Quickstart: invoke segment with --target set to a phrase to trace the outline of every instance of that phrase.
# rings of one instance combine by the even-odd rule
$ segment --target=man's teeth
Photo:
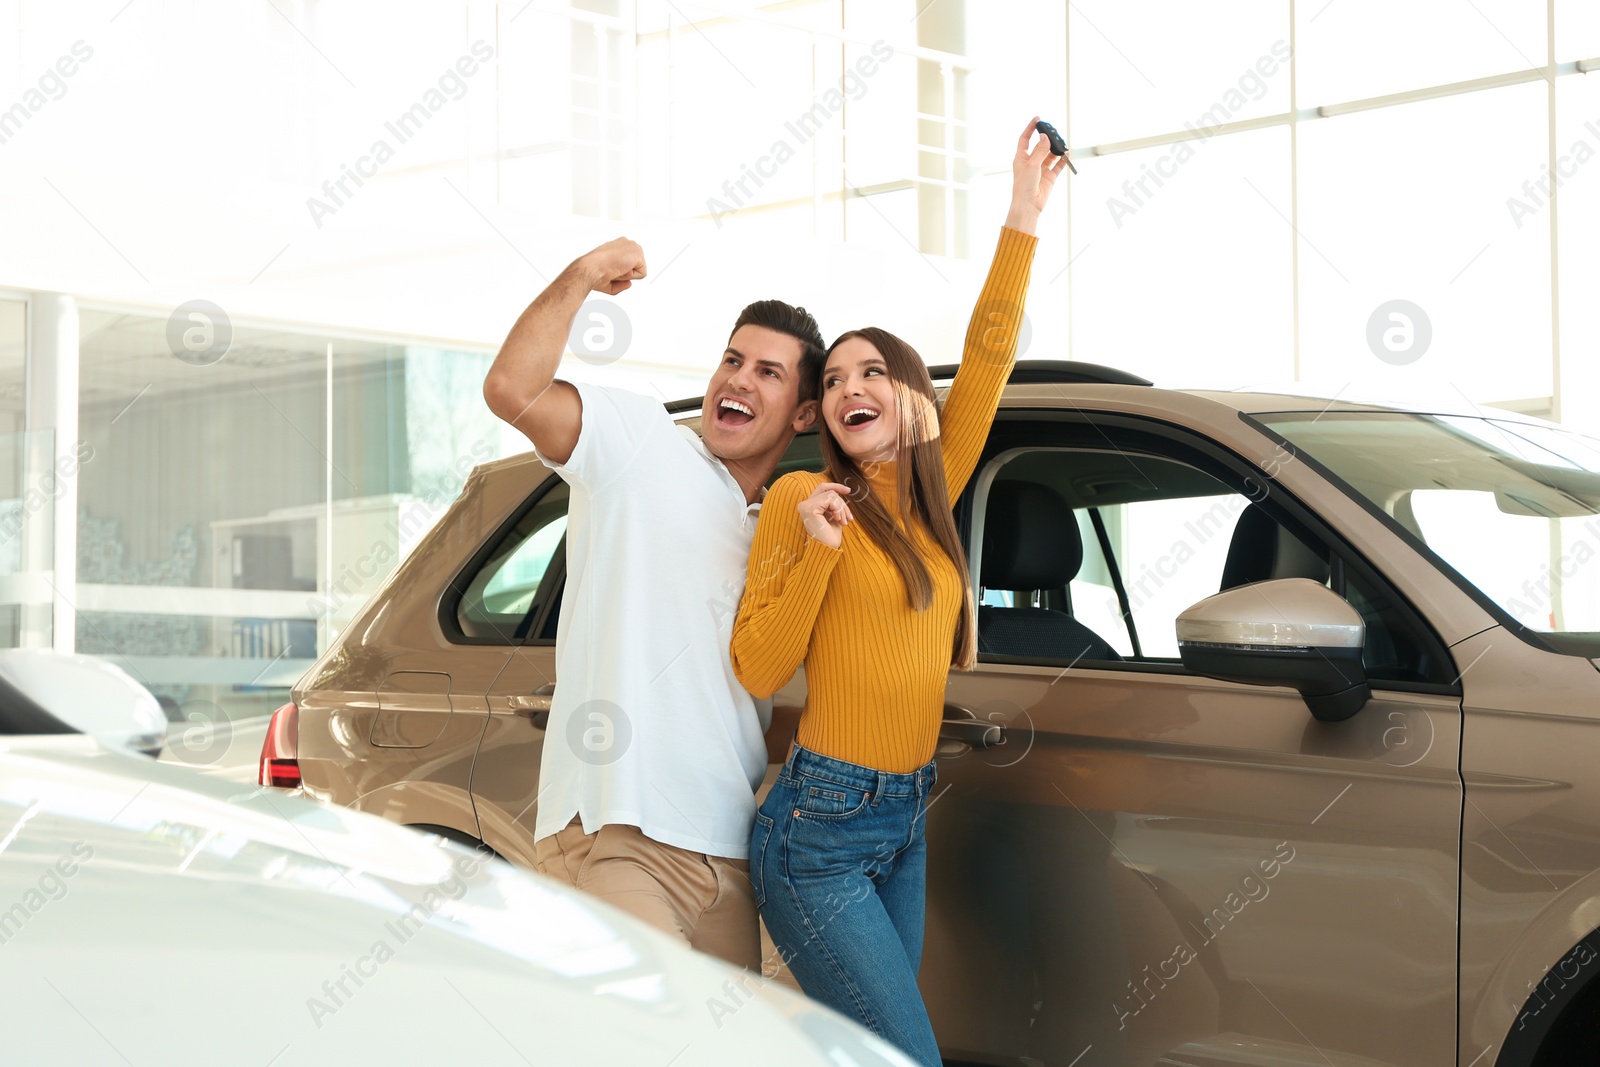
[[[721,403],[722,410],[731,410],[743,413],[749,416],[754,417],[753,409],[735,400],[725,398]]]

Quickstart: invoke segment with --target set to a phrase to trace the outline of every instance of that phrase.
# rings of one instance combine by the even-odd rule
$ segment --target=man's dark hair
[[[763,327],[795,338],[801,343],[802,352],[798,367],[800,401],[816,400],[820,399],[820,380],[826,357],[826,346],[816,319],[802,307],[797,307],[778,300],[763,300],[749,304],[740,314],[730,334],[730,339],[742,326],[751,325]]]

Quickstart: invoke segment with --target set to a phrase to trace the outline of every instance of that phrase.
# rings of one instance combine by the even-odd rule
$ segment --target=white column
[[[30,298],[25,392],[27,440],[24,484],[23,568],[27,584],[42,588],[43,595],[22,609],[22,644],[26,647],[50,647],[67,652],[75,650],[78,470],[79,320],[75,299],[65,294],[37,293]]]

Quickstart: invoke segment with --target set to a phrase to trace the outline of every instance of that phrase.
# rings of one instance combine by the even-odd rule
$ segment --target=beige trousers
[[[595,896],[703,952],[760,973],[760,939],[757,915],[747,861],[706,855],[651,840],[635,826],[609,823],[593,834],[584,834],[580,819],[575,818],[564,830],[536,842],[536,865],[539,872]]]

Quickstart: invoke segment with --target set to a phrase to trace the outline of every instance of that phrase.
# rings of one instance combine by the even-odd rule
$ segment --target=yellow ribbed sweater
[[[796,738],[802,746],[824,755],[892,773],[909,773],[931,760],[936,745],[965,579],[919,521],[909,533],[928,566],[935,594],[929,608],[919,612],[909,607],[903,582],[891,559],[855,522],[845,527],[840,549],[833,549],[807,535],[796,508],[827,476],[798,471],[776,481],[763,500],[732,642],[732,663],[741,682],[758,698],[781,689],[804,662],[808,693]],[[960,495],[976,466],[1014,362],[1036,237],[1003,227],[989,274],[968,328],[962,362],[939,414],[945,472],[951,502]],[[879,465],[868,478],[871,489],[897,518],[895,463]]]

